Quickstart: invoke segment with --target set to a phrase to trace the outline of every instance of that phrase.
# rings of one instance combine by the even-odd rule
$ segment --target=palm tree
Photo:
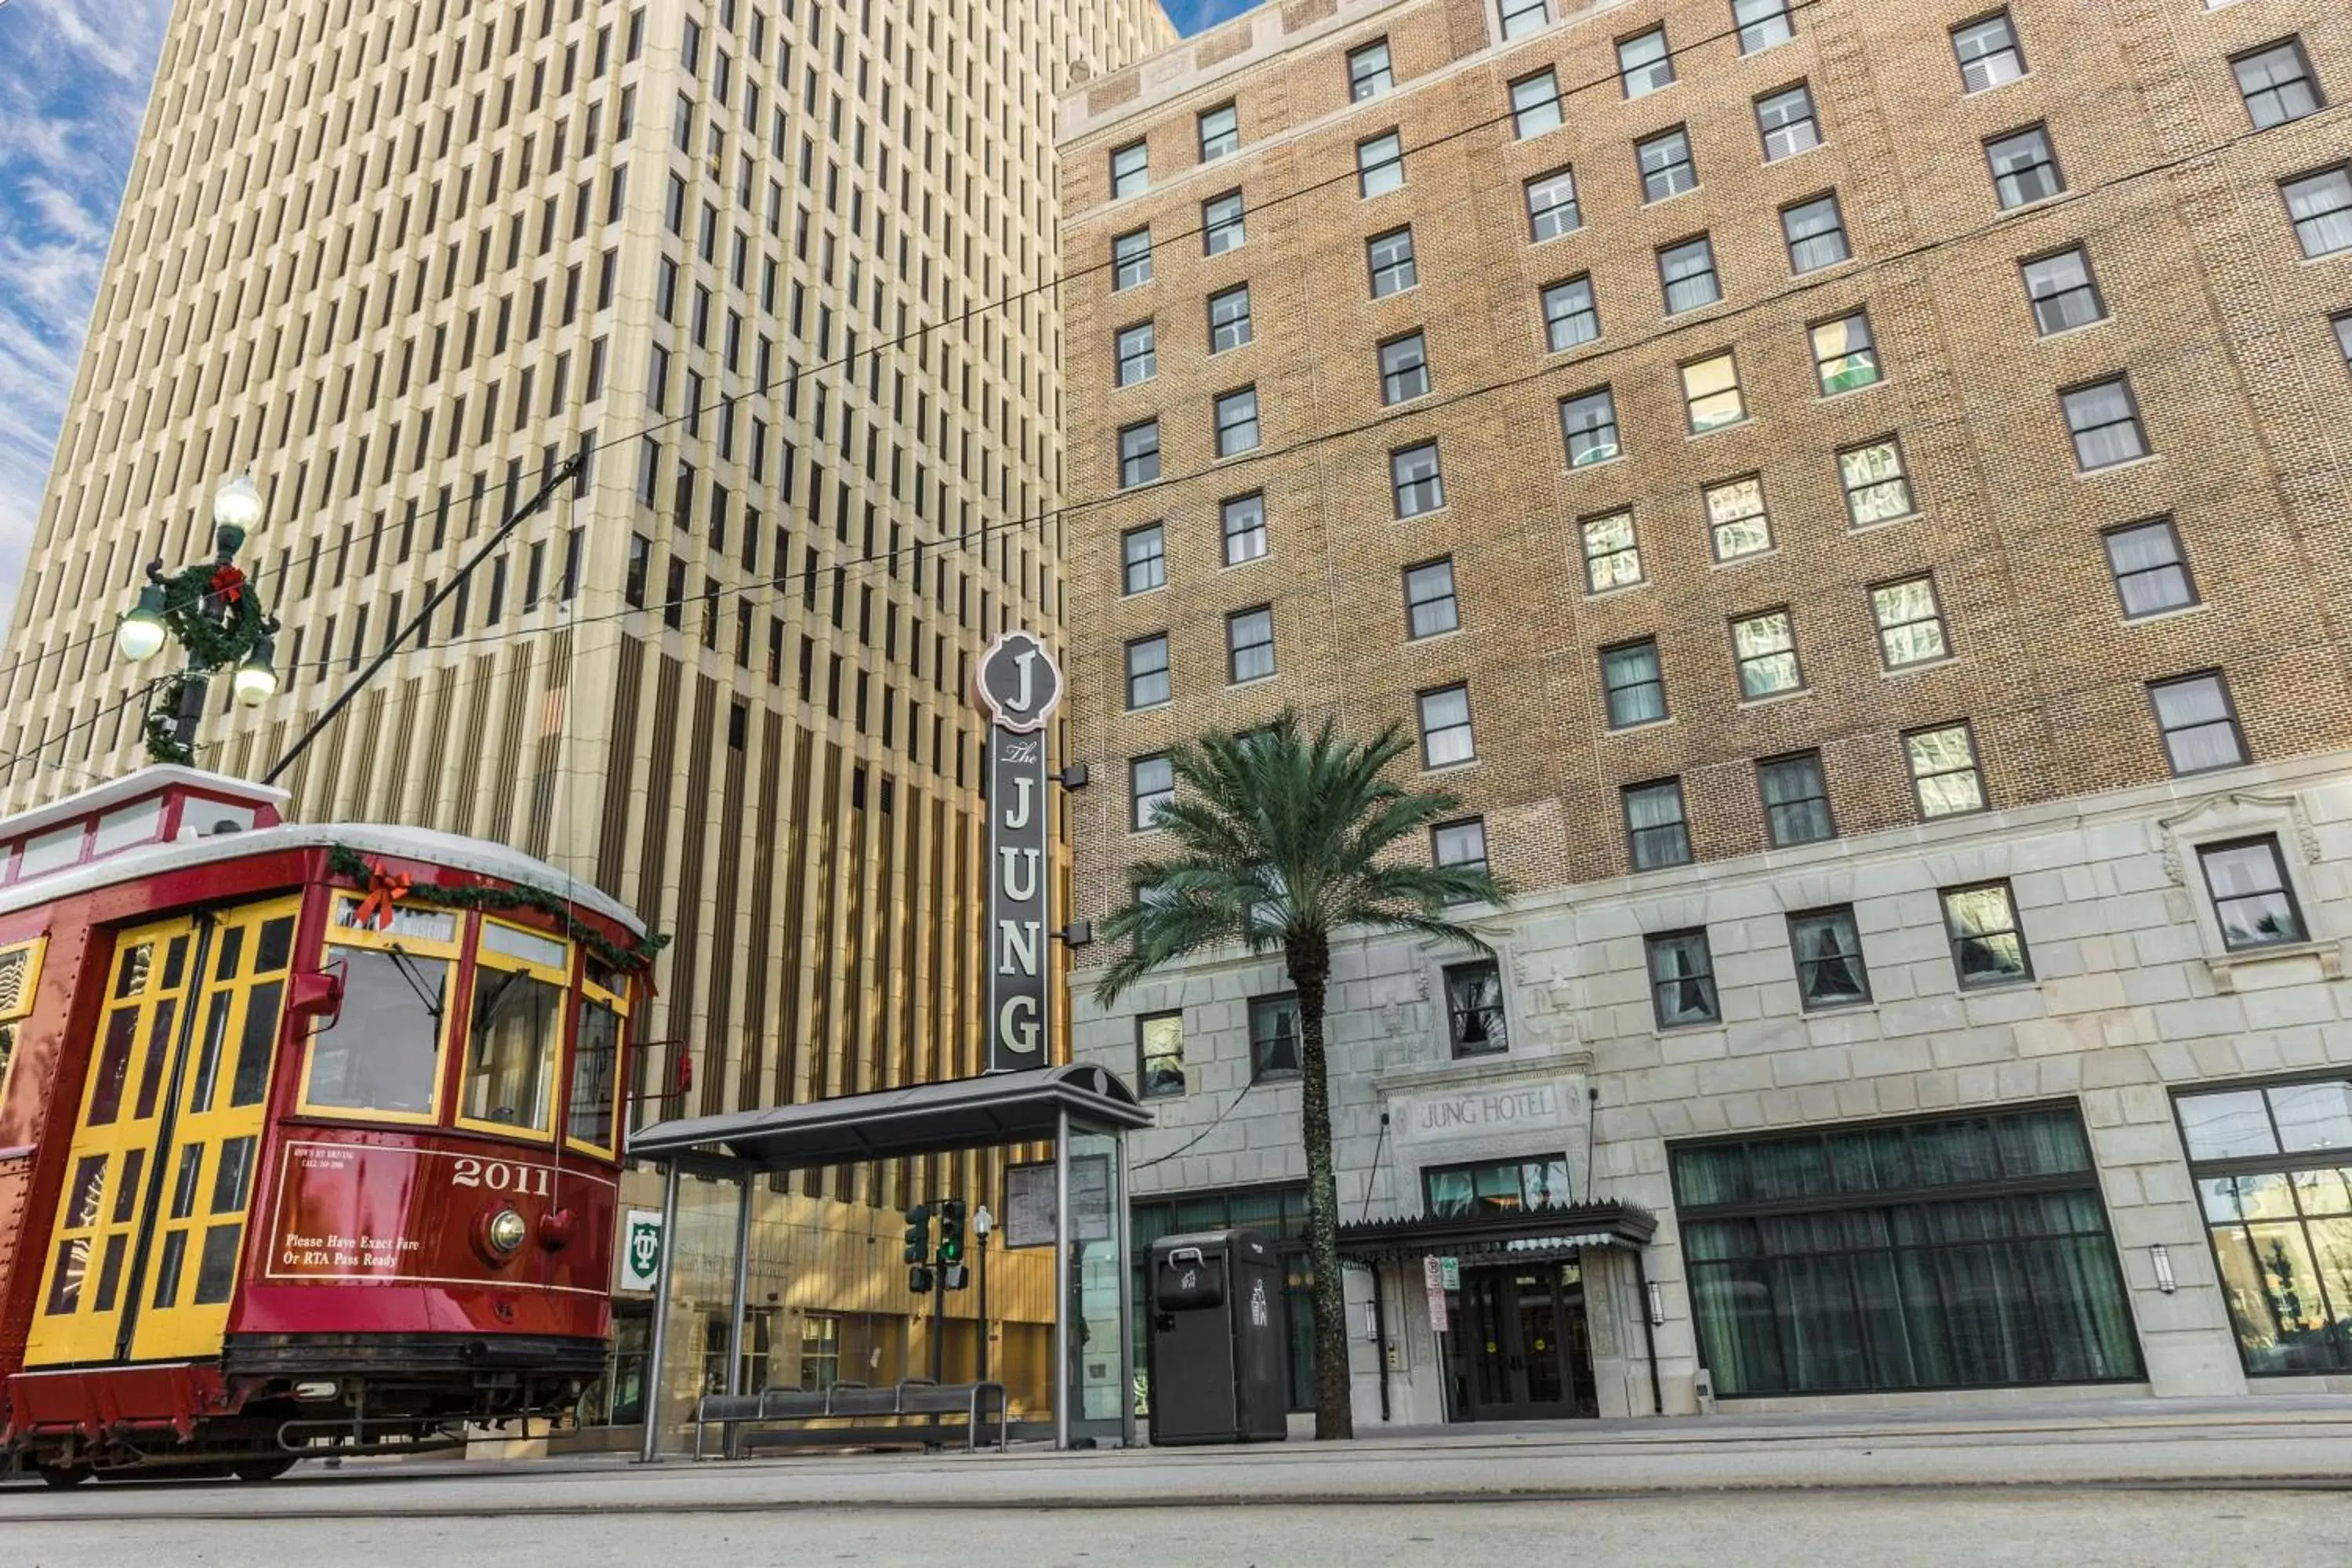
[[[1417,847],[1393,854],[1459,808],[1450,793],[1409,791],[1382,775],[1412,742],[1396,724],[1362,745],[1346,739],[1328,717],[1310,740],[1287,710],[1271,727],[1240,737],[1213,733],[1172,752],[1175,797],[1157,811],[1156,826],[1174,842],[1173,855],[1132,867],[1135,900],[1105,921],[1104,936],[1129,947],[1096,985],[1095,998],[1107,1007],[1148,973],[1174,961],[1236,943],[1255,955],[1280,950],[1297,996],[1300,1035],[1301,1133],[1307,1165],[1314,1297],[1318,1439],[1353,1436],[1324,1028],[1333,938],[1346,931],[1412,932],[1479,951],[1486,945],[1475,931],[1447,915],[1451,906],[1504,901],[1507,889],[1481,865],[1431,866]]]

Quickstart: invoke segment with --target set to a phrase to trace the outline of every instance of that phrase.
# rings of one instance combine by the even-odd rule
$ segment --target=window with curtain
[[[1729,1396],[2000,1386],[2132,1380],[2143,1368],[2081,1118],[2071,1104],[1916,1121],[1853,1124],[1789,1135],[1673,1148],[1670,1156],[1699,1339],[1718,1394]]]
[[[2255,1375],[2352,1372],[2352,1078],[2338,1075],[2324,1079],[2179,1095],[2176,1108],[2245,1371]]]

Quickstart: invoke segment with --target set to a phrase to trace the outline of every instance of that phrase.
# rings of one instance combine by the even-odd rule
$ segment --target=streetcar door
[[[107,1001],[70,1149],[37,1310],[28,1332],[26,1366],[106,1362],[116,1357],[131,1258],[147,1205],[155,1149],[164,1116],[164,1083],[176,1046],[196,940],[195,922],[182,919],[124,931],[118,940]]]
[[[268,1089],[299,900],[288,900],[223,913],[212,931],[187,1061],[173,1076],[181,1093],[172,1141],[132,1331],[130,1360],[183,1359],[217,1353],[224,1333],[255,1185]]]

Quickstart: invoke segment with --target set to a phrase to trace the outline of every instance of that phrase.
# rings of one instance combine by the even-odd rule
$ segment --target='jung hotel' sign
[[[974,673],[975,700],[991,721],[987,781],[989,825],[988,1072],[1041,1068],[1050,1062],[1048,984],[1050,966],[1050,807],[1045,761],[1046,724],[1061,696],[1062,677],[1044,642],[1024,630],[1001,635],[983,655]]]

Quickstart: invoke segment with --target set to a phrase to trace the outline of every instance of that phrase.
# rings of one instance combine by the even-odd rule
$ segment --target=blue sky
[[[13,604],[71,385],[170,9],[170,0],[4,0],[0,9],[0,620]]]
[[[0,626],[13,608],[150,87],[172,6],[171,0],[0,0]],[[1238,14],[1256,0],[1164,0],[1172,21],[1188,35]]]

